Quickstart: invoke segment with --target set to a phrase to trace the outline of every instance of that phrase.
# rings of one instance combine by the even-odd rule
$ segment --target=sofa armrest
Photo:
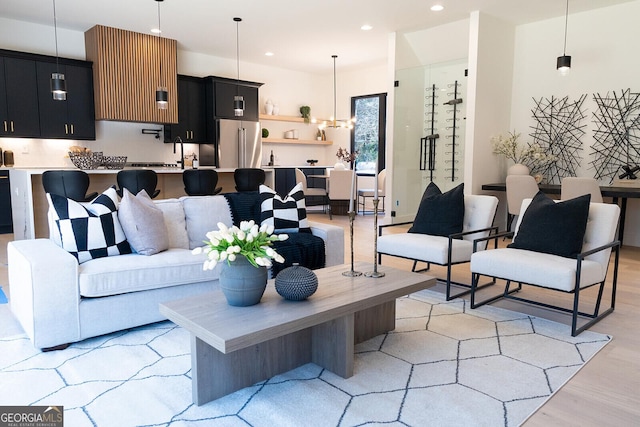
[[[15,240],[8,244],[7,249],[11,309],[36,348],[46,348],[77,341],[80,337],[79,312],[78,263],[75,257],[48,239]]]
[[[320,237],[325,241],[325,267],[344,264],[344,231],[342,227],[318,222],[308,221],[313,235]]]

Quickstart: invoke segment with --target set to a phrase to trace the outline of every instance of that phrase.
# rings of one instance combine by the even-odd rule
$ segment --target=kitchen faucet
[[[176,151],[176,143],[180,143],[180,148],[181,156],[179,161],[177,162],[181,164],[181,169],[185,170],[183,169],[185,168],[184,161],[184,149],[183,142],[180,136],[179,136],[177,137],[176,137],[173,143],[173,152],[175,155]]]

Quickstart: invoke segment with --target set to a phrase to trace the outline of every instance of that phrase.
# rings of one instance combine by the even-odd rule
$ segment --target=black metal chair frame
[[[470,299],[472,309],[500,299],[509,299],[562,312],[571,314],[571,335],[575,336],[592,326],[614,311],[617,282],[619,258],[620,242],[616,240],[608,244],[580,253],[577,257],[577,264],[574,283],[580,284],[582,260],[590,255],[611,248],[614,253],[614,266],[611,295],[611,303],[608,309],[600,314],[600,307],[608,272],[608,266],[604,280],[584,287],[577,286],[571,291],[567,291],[545,287],[532,283],[519,282],[516,288],[510,289],[512,279],[498,277],[493,279],[501,279],[507,281],[503,293],[477,302],[475,292],[486,285],[477,286],[481,274],[472,272],[472,281]],[[572,309],[512,295],[521,290],[523,285],[529,285],[567,294],[574,294]],[[599,285],[598,295],[592,314],[579,311],[579,303],[580,291]],[[495,238],[496,244],[499,237],[512,236],[514,232],[506,232],[474,240],[474,253],[477,243]],[[581,326],[577,327],[578,317],[590,319]]]
[[[466,235],[489,231],[490,235],[487,239],[491,238],[498,233],[499,226],[492,226],[486,228],[457,233],[452,234],[448,236],[448,249],[447,264],[441,264],[434,262],[429,262],[412,258],[391,254],[381,252],[377,252],[378,256],[378,263],[381,264],[382,255],[391,256],[412,260],[413,264],[411,271],[418,273],[429,271],[431,264],[434,264],[447,267],[446,279],[436,278],[439,282],[445,282],[446,288],[446,299],[447,301],[469,294],[472,289],[472,284],[459,282],[451,280],[451,270],[453,265],[468,263],[471,261],[452,262],[452,240],[459,239]],[[382,229],[388,227],[412,224],[412,222],[402,222],[404,223],[385,224],[378,226],[378,236],[382,236]],[[465,288],[465,290],[452,295],[451,290],[452,285]],[[477,288],[479,289],[495,284],[495,280],[481,285]],[[418,262],[426,263],[427,267],[420,269],[416,269]],[[497,239],[495,242],[495,248],[497,248]]]

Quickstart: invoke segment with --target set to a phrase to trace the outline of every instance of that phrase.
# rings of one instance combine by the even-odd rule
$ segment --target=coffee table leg
[[[313,327],[311,328],[312,352],[312,362],[313,362],[344,378],[352,377],[354,368],[354,315],[352,314]]]
[[[395,329],[396,311],[396,301],[393,300],[355,313],[355,343],[357,344]]]
[[[191,339],[192,381],[192,392],[194,404],[201,405],[231,393],[302,365],[311,362],[311,340],[312,333],[310,329],[306,329],[225,354],[219,351],[192,334]]]

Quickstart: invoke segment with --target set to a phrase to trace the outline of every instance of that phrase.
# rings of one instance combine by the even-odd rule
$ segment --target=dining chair
[[[239,192],[248,191],[258,191],[260,185],[265,183],[266,176],[265,171],[261,169],[257,168],[239,168],[234,171],[234,178],[236,190]]]
[[[595,178],[583,177],[566,177],[561,179],[561,200],[567,200],[586,194],[591,194],[591,203],[602,203],[603,199],[598,182]]]
[[[506,191],[508,212],[507,223],[507,231],[511,230],[511,228],[514,218],[520,214],[521,205],[523,200],[529,198],[533,198],[539,190],[535,178],[529,175],[508,175],[506,179]]]
[[[374,199],[375,195],[375,188],[370,188],[366,189],[358,189],[358,209],[360,212],[360,206],[363,206],[361,211],[363,215],[368,211],[365,210],[366,200],[368,198]],[[376,178],[378,182],[378,198],[382,200],[382,209],[379,209],[378,212],[384,212],[385,195],[386,173],[386,169],[382,169],[378,174]],[[373,213],[373,210],[368,212]]]
[[[322,208],[323,206],[323,213],[326,212],[329,200],[326,188],[314,187],[308,187],[307,182],[307,177],[301,169],[295,168],[296,181],[302,183],[303,191],[305,197],[312,197],[314,196],[321,197],[323,201]]]
[[[329,202],[329,214],[331,220],[333,214],[342,215],[348,214],[350,204],[355,198],[355,189],[351,192],[355,172],[350,169],[343,170],[333,169],[329,169],[328,172],[329,177],[327,181],[327,190]]]

